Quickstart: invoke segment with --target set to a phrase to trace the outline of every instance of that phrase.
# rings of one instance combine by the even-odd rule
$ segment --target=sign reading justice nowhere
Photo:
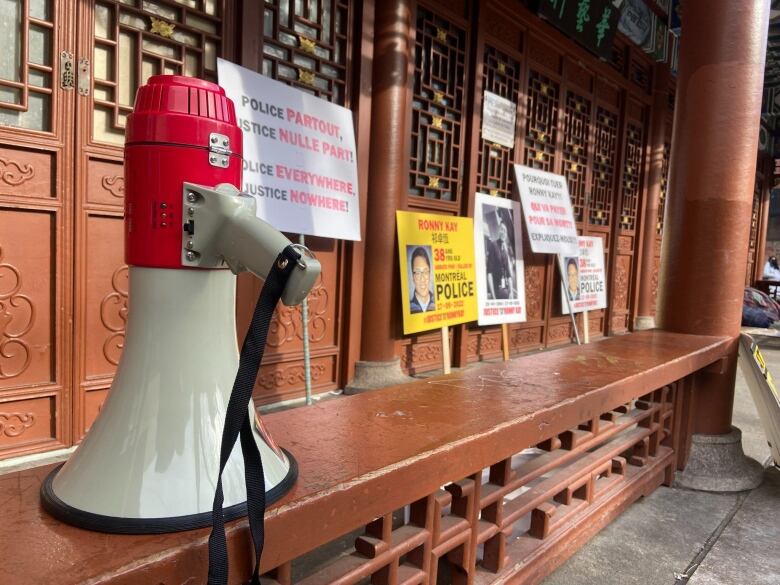
[[[257,198],[257,215],[279,230],[301,234],[352,240],[360,240],[358,180],[354,131],[351,111],[219,58],[218,63],[219,83],[234,102],[239,123],[244,135],[243,190]]]

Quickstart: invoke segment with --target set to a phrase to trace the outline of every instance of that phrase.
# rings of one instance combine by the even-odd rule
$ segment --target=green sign
[[[612,57],[612,46],[614,37],[620,17],[620,9],[623,0],[539,0],[538,14],[552,23],[563,32],[599,56],[609,61]]]

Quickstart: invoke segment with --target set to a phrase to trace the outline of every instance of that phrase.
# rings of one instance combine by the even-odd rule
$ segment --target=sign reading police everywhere
[[[572,310],[575,313],[606,308],[607,304],[606,285],[606,275],[604,265],[603,240],[599,237],[587,237],[579,236],[578,240],[579,254],[575,256],[561,258],[564,271],[564,277],[561,290],[562,298],[562,310],[564,314],[569,314],[565,296],[568,295]]]
[[[238,121],[244,136],[243,190],[257,198],[257,215],[279,230],[301,234],[352,240],[360,240],[358,179],[353,121],[351,111],[227,61],[218,59],[219,83],[235,104]]]
[[[469,218],[448,216],[433,214],[396,211],[402,297],[402,309],[404,335],[476,320],[477,316],[477,296],[474,263],[473,219]]]
[[[566,180],[563,176],[520,165],[514,165],[515,183],[518,188],[532,251],[536,253],[545,253],[560,254],[564,256],[576,256],[578,252],[578,237]]]

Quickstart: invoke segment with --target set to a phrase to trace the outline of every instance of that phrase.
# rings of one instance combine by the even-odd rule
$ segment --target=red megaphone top
[[[242,157],[242,134],[237,124],[234,104],[217,84],[194,78],[171,75],[151,76],[147,83],[138,90],[133,111],[128,118],[124,159],[125,185],[125,261],[130,265],[164,268],[182,268],[183,239],[189,234],[187,216],[183,202],[183,182],[212,186],[227,182],[241,189]]]

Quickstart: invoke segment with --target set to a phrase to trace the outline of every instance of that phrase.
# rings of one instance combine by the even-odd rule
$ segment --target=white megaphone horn
[[[242,139],[233,104],[217,84],[176,76],[154,76],[137,92],[135,108],[128,121],[125,154],[126,199],[125,212],[125,254],[129,269],[129,309],[124,350],[108,397],[86,437],[68,461],[49,475],[42,486],[43,508],[59,519],[84,528],[117,533],[150,533],[175,531],[211,525],[225,413],[239,362],[235,320],[235,273],[246,270],[264,278],[290,240],[255,216],[255,199],[241,193]],[[293,457],[273,443],[250,401],[248,408],[265,473],[267,503],[280,498],[295,482],[297,471]],[[241,444],[236,444],[222,476],[225,520],[247,513]],[[286,305],[299,304],[307,295],[320,273],[320,263],[310,255],[302,254],[291,274],[281,298]]]

